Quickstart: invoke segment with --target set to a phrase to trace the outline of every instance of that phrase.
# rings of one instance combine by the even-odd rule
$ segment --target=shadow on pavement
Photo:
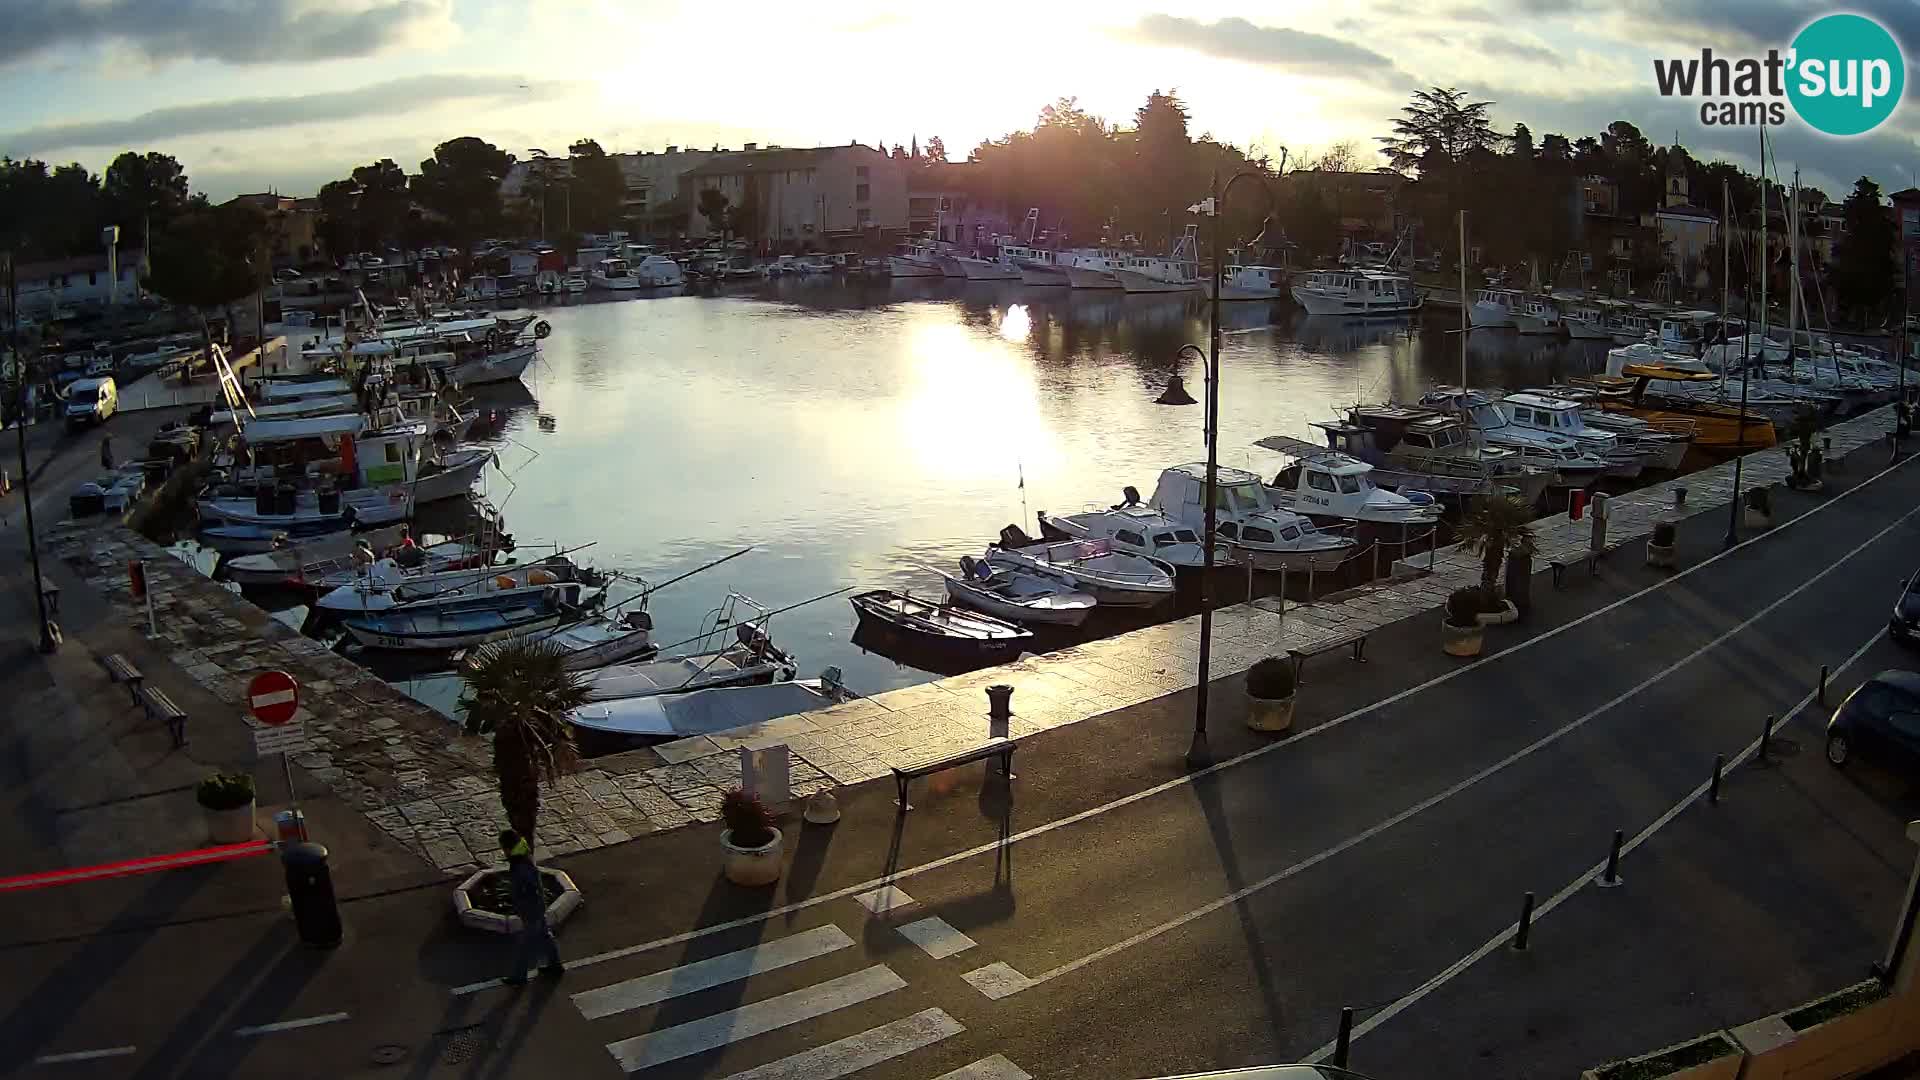
[[[334,952],[300,946],[290,920],[270,923],[251,946],[212,983],[201,1000],[180,1014],[171,1031],[135,1076],[139,1080],[186,1074],[198,1077],[223,1077],[235,1074],[255,1045],[253,1040],[232,1038],[239,1008],[257,1017],[282,1017]]]

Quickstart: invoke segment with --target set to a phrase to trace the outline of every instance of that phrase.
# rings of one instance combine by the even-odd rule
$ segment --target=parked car
[[[1870,678],[1846,698],[1836,710],[1827,726],[1826,757],[1833,766],[1844,766],[1857,752],[1910,766],[1920,764],[1920,674],[1889,669]]]
[[[1904,583],[1894,606],[1889,622],[1889,634],[1895,641],[1912,645],[1920,631],[1920,570]]]

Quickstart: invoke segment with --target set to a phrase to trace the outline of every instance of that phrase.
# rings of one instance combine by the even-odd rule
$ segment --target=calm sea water
[[[773,609],[845,586],[942,593],[932,566],[949,569],[1015,521],[1034,534],[1034,511],[1067,512],[1118,501],[1123,484],[1150,494],[1162,468],[1204,458],[1201,409],[1153,403],[1175,372],[1199,398],[1204,369],[1179,346],[1207,343],[1207,304],[1198,296],[1138,295],[939,280],[861,283],[791,278],[743,292],[565,303],[542,310],[554,329],[524,387],[493,388],[481,401],[503,410],[495,439],[503,469],[485,487],[523,547],[538,541],[592,545],[582,558],[657,582],[748,545],[752,553],[656,593],[649,603],[662,644],[693,636],[730,589]],[[1460,375],[1459,338],[1443,325],[1312,321],[1283,304],[1223,304],[1220,460],[1271,475],[1281,459],[1250,444],[1271,433],[1319,439],[1309,424],[1350,403],[1409,398]],[[835,664],[852,687],[868,694],[934,677],[857,647],[846,597],[834,597],[775,617],[773,639],[798,657],[803,678]],[[1597,370],[1605,350],[1490,332],[1472,335],[1467,362],[1473,383],[1519,387]],[[444,704],[445,684],[417,683],[422,697]]]

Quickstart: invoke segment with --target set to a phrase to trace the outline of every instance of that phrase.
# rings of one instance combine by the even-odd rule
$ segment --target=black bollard
[[[1710,804],[1717,805],[1720,800],[1720,789],[1725,762],[1725,755],[1716,755],[1709,792],[1709,798]]]
[[[1517,951],[1527,951],[1530,933],[1530,926],[1535,903],[1535,894],[1531,892],[1524,893],[1522,910],[1512,947]]]
[[[1774,714],[1767,714],[1764,722],[1762,739],[1760,741],[1756,763],[1763,766],[1771,764],[1770,753],[1771,734],[1777,719]]]
[[[342,938],[342,926],[327,863],[328,850],[319,843],[304,842],[285,846],[281,853],[292,911],[300,938],[305,944],[323,947],[337,946]]]
[[[1605,871],[1598,883],[1602,887],[1613,887],[1622,883],[1619,874],[1619,865],[1624,837],[1623,831],[1617,829],[1613,834],[1613,839]]]
[[[1827,702],[1827,688],[1829,677],[1829,665],[1822,665],[1820,669],[1818,693],[1818,703],[1824,706]]]
[[[1335,1067],[1344,1068],[1348,1065],[1354,1010],[1350,1007],[1342,1007],[1332,1063]]]

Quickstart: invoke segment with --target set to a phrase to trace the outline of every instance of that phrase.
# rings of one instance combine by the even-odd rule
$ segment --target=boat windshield
[[[1216,509],[1232,512],[1251,512],[1268,509],[1263,490],[1256,482],[1216,486]]]

